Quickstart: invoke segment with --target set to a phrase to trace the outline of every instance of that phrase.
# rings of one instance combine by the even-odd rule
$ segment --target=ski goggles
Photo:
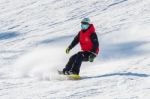
[[[81,24],[85,24],[86,25],[90,23],[85,22],[81,22]]]

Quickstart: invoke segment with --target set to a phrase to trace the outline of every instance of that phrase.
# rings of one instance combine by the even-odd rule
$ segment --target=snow
[[[150,99],[150,27],[150,0],[0,0],[0,73],[0,99],[92,99]],[[90,17],[92,22],[95,26],[100,43],[100,53],[94,63],[83,63],[81,69],[80,75],[82,79],[77,81],[67,80],[57,74],[56,70],[64,67],[70,56],[76,53],[80,50],[79,46],[75,47],[68,56],[65,54],[65,50],[71,42],[73,38],[78,32],[80,29],[80,21],[85,17]]]

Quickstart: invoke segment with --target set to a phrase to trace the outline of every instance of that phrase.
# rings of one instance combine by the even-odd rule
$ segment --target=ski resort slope
[[[0,0],[0,99],[150,99],[150,0]],[[69,58],[69,57],[80,50],[79,46],[75,47],[68,56],[65,54],[65,50],[71,42],[80,29],[80,23],[83,17],[89,17],[94,25],[100,42],[100,53],[93,63],[83,63],[81,69],[81,80],[74,81],[72,80],[67,80],[57,74],[57,69],[63,69]]]

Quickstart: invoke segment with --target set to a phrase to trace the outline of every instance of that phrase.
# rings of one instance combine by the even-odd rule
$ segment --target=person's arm
[[[91,40],[93,44],[93,50],[92,48],[91,52],[96,53],[97,48],[99,47],[99,43],[98,38],[96,33],[92,33],[91,36]]]
[[[68,48],[71,50],[72,48],[76,46],[79,42],[79,32],[77,36],[75,36],[75,37],[71,44],[70,44]]]

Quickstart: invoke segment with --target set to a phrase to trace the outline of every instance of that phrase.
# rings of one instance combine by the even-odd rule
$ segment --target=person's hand
[[[66,50],[66,54],[69,54],[70,50],[70,48],[67,48]]]
[[[96,56],[95,54],[91,53],[91,56],[90,54],[88,60],[91,62],[93,62]]]

